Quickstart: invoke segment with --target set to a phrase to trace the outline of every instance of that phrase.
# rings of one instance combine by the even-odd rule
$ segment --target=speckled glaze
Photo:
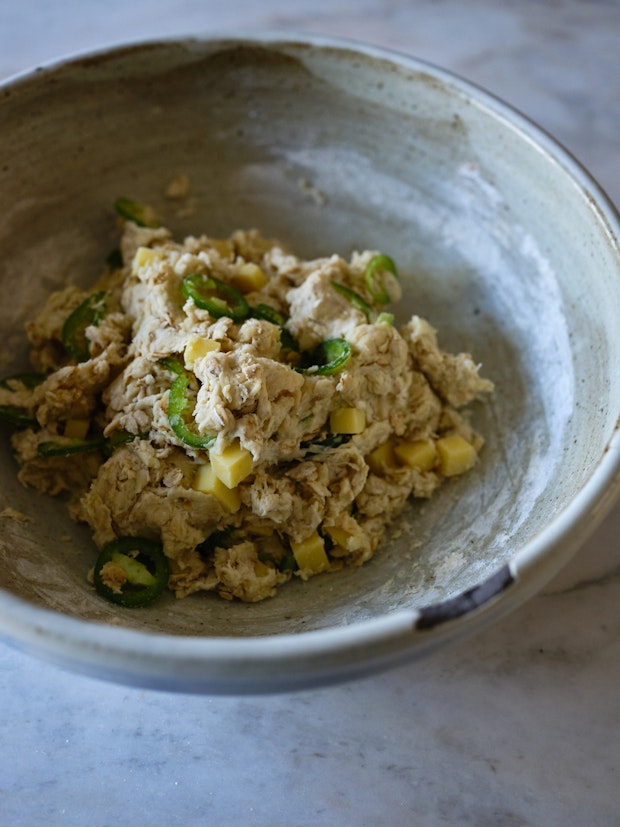
[[[386,250],[397,260],[405,289],[398,314],[420,313],[438,328],[445,348],[471,351],[497,386],[493,400],[475,409],[475,422],[488,441],[473,473],[449,483],[433,501],[413,504],[374,559],[363,568],[292,583],[275,599],[251,606],[200,596],[133,612],[109,606],[94,595],[84,577],[96,554],[87,530],[70,522],[61,503],[20,488],[6,438],[2,442],[0,510],[19,510],[27,520],[4,520],[0,551],[0,633],[15,645],[70,668],[112,680],[180,691],[227,693],[279,691],[354,677],[422,655],[519,605],[559,569],[603,516],[618,492],[620,378],[613,369],[620,361],[620,264],[617,215],[590,177],[553,141],[505,105],[445,72],[407,57],[322,38],[262,34],[235,38],[157,42],[88,56],[24,76],[0,88],[0,206],[0,283],[11,300],[0,307],[3,375],[26,365],[23,325],[53,289],[69,283],[90,284],[116,237],[111,205],[120,193],[152,203],[175,232],[221,234],[252,225],[310,256],[370,247]],[[192,180],[191,209],[164,200],[164,185],[179,172]]]

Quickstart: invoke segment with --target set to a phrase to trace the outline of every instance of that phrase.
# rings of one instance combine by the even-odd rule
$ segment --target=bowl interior
[[[20,488],[7,438],[1,439],[0,586],[34,603],[80,618],[181,635],[262,635],[338,626],[446,598],[473,586],[497,570],[565,509],[598,465],[615,426],[620,405],[619,381],[611,367],[620,363],[617,321],[620,316],[618,261],[602,215],[565,155],[503,106],[441,73],[410,60],[390,60],[370,50],[266,39],[255,43],[185,41],[144,45],[62,64],[12,83],[0,101],[0,253],[2,376],[27,365],[23,326],[52,290],[69,283],[92,284],[117,235],[111,206],[119,194],[152,203],[176,233],[226,234],[237,228],[256,227],[308,257],[376,247],[396,258],[405,288],[399,316],[419,313],[438,328],[443,347],[472,352],[497,387],[492,400],[475,408],[475,422],[488,441],[474,472],[445,486],[432,501],[413,503],[372,561],[364,567],[287,585],[275,599],[256,605],[231,604],[206,595],[177,601],[172,597],[139,612],[114,608],[93,595],[85,576],[97,553],[86,528],[70,523],[63,503]],[[181,172],[191,179],[190,198],[174,203],[163,196],[167,181]]]

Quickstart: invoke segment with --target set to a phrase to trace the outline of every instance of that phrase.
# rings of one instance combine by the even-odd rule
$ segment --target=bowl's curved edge
[[[343,628],[257,638],[193,638],[154,634],[85,622],[30,605],[11,595],[4,595],[0,603],[0,633],[7,645],[72,672],[116,683],[169,692],[218,695],[252,695],[303,690],[359,679],[415,660],[450,639],[455,639],[483,624],[489,611],[499,606],[498,597],[515,579],[506,567],[483,584],[459,597],[425,609],[399,612],[377,620],[365,621]]]

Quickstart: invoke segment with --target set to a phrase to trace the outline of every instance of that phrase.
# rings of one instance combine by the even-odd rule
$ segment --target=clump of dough
[[[105,274],[96,288],[110,293],[106,316],[86,330],[91,358],[76,365],[62,348],[62,324],[89,293],[72,288],[53,294],[39,315],[27,325],[34,367],[47,375],[38,387],[0,387],[0,404],[17,404],[33,416],[37,426],[16,432],[12,442],[20,463],[19,480],[49,494],[68,494],[72,516],[89,524],[98,547],[124,535],[160,538],[171,568],[170,588],[180,597],[203,591],[252,603],[272,596],[288,579],[365,563],[375,552],[386,528],[411,497],[431,497],[444,480],[473,466],[483,441],[470,425],[462,409],[492,388],[469,355],[442,352],[432,325],[416,316],[399,329],[384,318],[365,286],[364,271],[375,252],[356,252],[348,261],[337,255],[304,261],[254,231],[233,233],[229,238],[191,237],[179,243],[166,228],[149,229],[126,222],[121,243],[123,266]],[[251,311],[241,320],[212,315],[183,292],[184,278],[195,273],[211,275],[242,292],[249,308],[267,307],[268,313]],[[42,457],[40,443],[62,439],[70,421],[77,419],[101,439],[101,450],[64,457]],[[188,377],[186,424],[195,434],[214,436],[208,449],[189,445],[170,422],[170,389],[176,377],[171,358]],[[350,359],[334,373],[301,369],[317,347],[329,339],[344,340],[350,349]],[[391,273],[384,274],[391,299],[398,300],[401,286]],[[185,179],[170,182],[169,198],[187,195]],[[347,289],[362,297],[362,303],[347,298]],[[334,432],[333,421],[350,424]]]

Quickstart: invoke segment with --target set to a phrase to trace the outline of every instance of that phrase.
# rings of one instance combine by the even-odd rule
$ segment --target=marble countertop
[[[470,825],[477,827],[611,827],[620,823],[620,566],[617,545],[620,528],[619,505],[561,574],[525,606],[489,629],[424,661],[354,683],[289,695],[241,698],[181,696],[124,687],[70,674],[0,645],[0,823],[8,827],[108,825],[249,825],[253,827],[355,827]],[[237,28],[285,28],[349,37],[408,52],[453,70],[512,103],[559,139],[594,175],[616,204],[620,204],[619,136],[620,132],[620,4],[611,0],[517,0],[511,4],[482,0],[267,0],[259,3],[242,0],[158,0],[126,2],[0,0],[0,78],[67,54],[129,40]]]

